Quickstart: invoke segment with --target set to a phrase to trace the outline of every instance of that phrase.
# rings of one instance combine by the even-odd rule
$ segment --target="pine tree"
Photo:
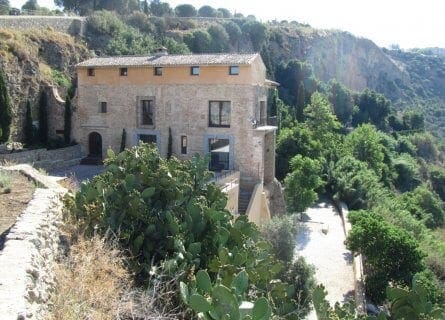
[[[143,12],[148,15],[149,13],[149,6],[147,0],[144,0],[143,5]]]
[[[25,143],[28,147],[29,146],[33,144],[33,122],[31,108],[31,104],[29,100],[28,99],[26,106],[26,113],[25,122],[24,133]]]
[[[38,137],[40,142],[45,145],[48,143],[48,98],[46,93],[43,89],[40,94],[39,105],[39,129],[38,131],[39,137]]]
[[[2,68],[0,68],[0,143],[8,141],[10,133],[10,129],[12,118],[12,108],[10,98],[7,90],[5,78],[4,73]]]
[[[167,155],[167,159],[170,159],[172,155],[172,132],[170,126],[169,128],[168,145]]]
[[[66,97],[65,103],[64,116],[64,140],[67,145],[71,142],[71,135],[72,119],[71,100],[69,93]]]
[[[302,81],[300,81],[298,85],[297,93],[296,98],[296,118],[298,121],[299,122],[303,122],[304,120],[304,112],[303,112],[305,105],[305,90],[304,85]]]

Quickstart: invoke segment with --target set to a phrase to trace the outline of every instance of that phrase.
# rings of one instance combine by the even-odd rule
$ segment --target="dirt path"
[[[35,188],[35,184],[26,177],[18,172],[8,172],[1,170],[0,174],[9,176],[9,185],[6,187],[0,187],[0,247],[2,247],[2,235],[15,223],[16,219],[26,207],[28,203],[32,198]]]
[[[302,228],[297,236],[297,244],[296,253],[306,258],[307,262],[315,266],[317,282],[323,284],[328,292],[327,300],[333,305],[338,301],[342,303],[353,298],[354,286],[354,277],[352,261],[352,254],[344,246],[345,236],[341,218],[339,214],[332,204],[326,201],[322,201],[307,210],[303,216]],[[314,313],[307,319],[316,319]]]

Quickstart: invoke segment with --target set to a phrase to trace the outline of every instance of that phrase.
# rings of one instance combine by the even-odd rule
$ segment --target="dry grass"
[[[150,289],[144,290],[133,286],[132,275],[126,268],[126,257],[118,247],[116,240],[106,240],[102,237],[96,235],[91,240],[79,235],[77,227],[73,224],[67,223],[67,230],[69,237],[77,242],[68,249],[68,255],[57,266],[55,271],[57,283],[50,302],[50,310],[47,320],[76,320],[80,319],[95,320],[109,320],[113,319],[120,320],[158,320],[191,319],[184,316],[181,308],[177,302],[177,287],[179,283],[174,277],[157,276],[152,279]]]
[[[15,171],[10,171],[0,170],[0,235],[9,229],[15,222],[17,218],[27,206],[33,195],[35,188],[35,184],[19,172]]]
[[[56,320],[63,319],[67,320],[88,319],[103,320],[116,319],[121,309],[126,309],[122,304],[122,299],[126,294],[131,286],[131,277],[124,265],[124,258],[120,251],[114,246],[110,245],[102,238],[96,236],[89,240],[81,238],[70,249],[69,256],[57,266],[56,271],[57,286],[51,302],[51,315],[47,318]]]

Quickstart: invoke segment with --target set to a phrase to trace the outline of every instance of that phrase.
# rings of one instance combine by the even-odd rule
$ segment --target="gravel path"
[[[352,254],[344,246],[345,236],[341,217],[333,205],[326,201],[321,201],[307,210],[303,215],[301,224],[301,228],[297,236],[297,242],[296,253],[304,257],[307,262],[315,266],[316,270],[316,278],[317,282],[323,284],[328,292],[327,298],[332,306],[338,301],[343,303],[353,298],[354,286],[354,275],[352,261]],[[316,319],[315,314],[313,312],[307,319]]]

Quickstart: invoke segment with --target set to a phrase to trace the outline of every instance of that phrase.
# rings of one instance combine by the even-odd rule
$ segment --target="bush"
[[[210,35],[207,31],[203,30],[196,30],[195,32],[189,33],[184,36],[184,41],[193,53],[205,53],[210,51],[211,40],[212,40]]]
[[[430,191],[427,187],[423,185],[418,187],[411,192],[404,194],[401,198],[402,203],[404,203],[408,211],[419,220],[420,220],[429,228],[434,228],[443,226],[445,219],[445,212],[443,209],[442,204],[439,198],[435,193]]]
[[[368,294],[373,301],[379,303],[384,301],[386,288],[391,281],[394,284],[410,285],[414,274],[423,270],[424,268],[422,261],[425,255],[419,248],[415,240],[405,231],[386,222],[380,217],[372,213],[364,211],[359,211],[350,213],[350,220],[353,226],[347,238],[347,248],[354,252],[365,255],[365,267],[367,271],[367,275],[365,281],[365,286]]]
[[[294,221],[293,217],[289,216],[284,216],[280,217],[275,217],[268,223],[263,227],[262,233],[262,237],[269,242],[272,246],[272,250],[275,254],[277,258],[283,261],[288,263],[292,262],[294,256],[294,252],[296,244],[296,235],[298,228]]]
[[[71,80],[62,72],[58,70],[54,69],[52,69],[52,78],[55,84],[56,84],[60,87],[67,89],[71,86]]]
[[[319,189],[323,184],[321,177],[320,179],[322,167],[319,161],[308,157],[303,157],[300,155],[296,155],[291,161],[291,167],[292,171],[285,179],[285,196],[289,212],[301,212],[311,205],[317,200],[318,196],[315,190]]]
[[[218,53],[227,51],[229,46],[229,36],[223,27],[219,24],[212,24],[207,30],[209,34],[211,37],[211,41],[210,48],[212,52],[214,52]]]
[[[442,168],[438,166],[432,166],[430,167],[429,168],[429,175],[431,183],[433,189],[440,197],[444,202],[445,200],[445,170]]]
[[[395,184],[396,188],[403,192],[410,191],[417,187],[417,186],[421,184],[421,180],[419,170],[419,166],[414,158],[407,154],[402,154],[394,160],[394,168],[397,174],[397,179],[396,177]]]
[[[232,21],[228,21],[223,25],[226,31],[229,36],[230,42],[232,46],[234,46],[238,43],[241,38],[242,34],[242,32],[240,28],[237,24]]]
[[[267,33],[266,32],[267,30],[265,25],[260,22],[251,20],[243,24],[242,29],[243,33],[249,36],[252,43],[253,49],[257,52],[261,50],[261,48],[267,37]]]
[[[417,133],[409,137],[412,143],[412,144],[416,147],[418,156],[423,158],[427,160],[433,160],[437,158],[439,152],[435,143],[434,137],[429,133]]]
[[[416,282],[422,285],[426,289],[427,293],[427,300],[434,304],[445,304],[445,287],[431,270],[427,269],[415,275]]]
[[[293,285],[295,289],[293,297],[296,302],[296,306],[295,311],[290,314],[283,313],[281,314],[286,314],[285,319],[293,320],[304,319],[311,309],[312,293],[316,285],[315,270],[313,266],[307,264],[303,257],[299,256],[294,261],[287,264],[285,270],[280,279],[285,282]],[[284,306],[282,306],[283,310]]]

